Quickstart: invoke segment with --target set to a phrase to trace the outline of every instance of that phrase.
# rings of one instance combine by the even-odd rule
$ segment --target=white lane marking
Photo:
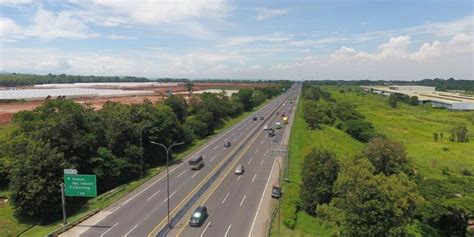
[[[259,150],[259,148],[257,148],[255,152],[255,155]]]
[[[211,162],[216,158],[216,155],[214,156],[210,159],[210,163]]]
[[[135,225],[131,230],[124,235],[124,237],[127,237],[129,233],[130,234],[138,225]]]
[[[263,158],[260,164],[262,166],[264,161]]]
[[[228,196],[229,196],[230,192],[228,193],[227,194],[223,200],[222,201],[222,205],[224,203]]]
[[[214,150],[218,148],[217,144],[213,149]]]
[[[117,223],[114,224],[114,225],[102,234],[99,236],[102,237],[113,228],[119,224]]]
[[[226,232],[225,233],[224,237],[227,237],[227,235],[231,227],[231,225],[228,226],[230,227],[228,227]]]
[[[253,159],[254,158],[251,158],[248,163],[249,165]]]
[[[252,184],[253,183],[257,175],[258,174],[255,174],[252,180]]]
[[[240,205],[241,207],[243,203],[246,197],[246,196],[245,194],[240,203]]]
[[[117,206],[113,207],[113,208],[108,211],[110,212],[114,212],[122,207],[120,206]]]
[[[198,170],[197,173],[196,171],[194,175],[192,175],[192,178],[198,174],[199,172]]]
[[[211,223],[212,222],[208,222],[208,223],[203,231],[200,236],[201,237],[203,237],[204,234],[207,229]]]
[[[176,192],[176,191],[172,193],[169,197],[171,198]],[[167,198],[163,201],[165,202],[169,199]]]
[[[262,140],[260,144],[263,145],[264,144],[264,140]]]
[[[146,200],[147,202],[153,198],[153,197],[159,193],[160,193],[160,190],[158,191],[151,196]]]
[[[237,183],[240,179],[242,175],[239,175],[237,181]]]
[[[177,177],[178,178],[183,175],[186,171],[185,169],[184,171],[180,173]]]
[[[272,173],[275,166],[276,160],[276,158],[273,164],[268,177],[267,180],[265,187],[263,190],[262,194],[258,207],[257,206],[257,211],[255,215],[254,219],[252,223],[250,231],[248,236],[250,237],[253,235],[251,235],[256,221],[261,205],[267,190],[270,179],[270,177]]]

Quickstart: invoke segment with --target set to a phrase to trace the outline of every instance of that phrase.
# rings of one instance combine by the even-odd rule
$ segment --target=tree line
[[[371,139],[377,136],[382,136],[376,133],[373,125],[369,122],[365,120],[363,115],[362,115],[356,110],[356,106],[350,103],[337,101],[332,97],[330,93],[322,90],[318,87],[313,85],[304,86],[302,97],[307,100],[303,105],[303,117],[307,123],[310,129],[320,129],[322,124],[327,125],[334,126],[344,131],[352,137],[362,142],[367,142]]]
[[[63,177],[63,169],[74,168],[83,174],[97,174],[99,194],[139,177],[141,169],[140,160],[142,156],[145,169],[162,165],[166,160],[165,153],[162,148],[152,145],[151,141],[159,142],[168,145],[174,142],[185,142],[184,146],[177,148],[182,150],[187,148],[197,139],[213,134],[214,130],[223,125],[228,118],[235,117],[258,106],[266,100],[279,94],[284,87],[280,85],[262,89],[243,89],[229,97],[222,93],[217,94],[205,93],[193,96],[189,102],[181,96],[171,95],[161,103],[154,104],[147,100],[140,104],[129,105],[112,102],[107,102],[100,111],[96,111],[89,105],[84,106],[71,100],[46,100],[42,105],[31,111],[22,111],[14,115],[13,122],[16,128],[0,146],[0,182],[8,184],[15,213],[18,217],[36,220],[47,223],[61,217],[61,198],[59,187]],[[68,211],[73,212],[85,204],[86,198],[68,197]],[[139,144],[143,143],[143,151]]]

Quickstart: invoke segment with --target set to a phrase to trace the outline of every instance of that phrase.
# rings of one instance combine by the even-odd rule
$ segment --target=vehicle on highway
[[[268,125],[264,125],[263,130],[268,130]]]
[[[286,116],[285,112],[282,112],[281,115],[281,117],[285,117]]]
[[[195,227],[200,227],[204,222],[208,215],[207,210],[208,209],[204,206],[199,206],[193,213],[190,219],[189,224],[190,226]]]
[[[278,184],[274,184],[272,188],[272,191],[271,195],[273,199],[274,198],[279,199],[281,196],[281,189],[279,185]]]
[[[276,122],[275,125],[276,130],[277,129],[281,129],[282,127],[281,122]]]
[[[191,170],[197,170],[201,169],[204,165],[203,158],[203,156],[200,156],[193,158],[188,161],[190,162],[188,162],[191,168]]]
[[[283,124],[288,124],[288,117],[286,116],[284,117],[283,118]]]
[[[244,166],[241,164],[240,164],[236,167],[235,172],[235,174],[238,175],[242,175],[244,172]]]
[[[270,128],[268,133],[268,137],[274,137],[276,135],[273,129],[274,128]]]
[[[264,116],[260,116],[260,120],[264,120]]]
[[[253,121],[257,121],[257,117],[253,117]]]
[[[224,141],[224,147],[226,147],[226,148],[231,146],[231,145],[230,141],[226,141],[225,143]]]

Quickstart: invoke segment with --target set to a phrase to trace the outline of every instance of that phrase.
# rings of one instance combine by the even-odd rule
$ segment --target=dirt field
[[[154,102],[158,102],[163,100],[168,90],[172,90],[173,93],[182,92],[186,92],[186,88],[184,84],[180,84],[171,88],[158,88],[154,87],[150,88],[138,88],[141,90],[146,90],[155,91],[155,95],[145,96],[137,96],[115,97],[88,98],[74,99],[74,101],[82,104],[91,103],[95,109],[101,109],[104,104],[108,101],[113,101],[126,104],[133,104],[142,103],[146,98]],[[0,124],[9,123],[14,113],[16,113],[22,110],[32,110],[40,105],[45,101],[26,101],[28,102],[8,103],[0,103]],[[239,83],[238,83],[194,83],[193,88],[194,91],[210,89],[236,89],[254,88],[270,86],[270,84]]]

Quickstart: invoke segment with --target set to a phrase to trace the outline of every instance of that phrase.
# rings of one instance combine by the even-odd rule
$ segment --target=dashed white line
[[[259,150],[259,148],[257,148],[255,152],[255,155]]]
[[[218,148],[217,144],[213,149],[214,150]]]
[[[210,163],[211,162],[216,158],[216,155],[214,156],[210,159]]]
[[[262,140],[260,144],[261,145],[265,144],[264,143],[264,140]]]
[[[177,177],[178,178],[183,175],[186,171],[185,169],[184,171],[180,173]]]
[[[114,225],[102,234],[99,236],[102,237],[113,228],[117,225],[119,224],[117,223],[114,224]]]
[[[253,183],[257,175],[258,174],[255,174],[251,182]]]
[[[150,200],[156,195],[160,192],[160,190],[158,191],[151,196],[146,200],[148,202]]]
[[[240,203],[240,205],[241,207],[243,203],[246,197],[246,196],[245,194]]]
[[[242,176],[243,175],[239,175],[237,181],[238,182]]]
[[[192,175],[192,178],[198,174],[199,172],[198,170],[197,173],[196,171],[194,175]]]
[[[130,234],[138,225],[135,225],[131,230],[124,235],[124,237],[127,237],[129,233]]]
[[[170,196],[170,199],[176,192],[177,191],[173,192]],[[165,202],[169,199],[167,198],[163,201]]]
[[[225,233],[224,237],[227,237],[227,235],[231,227],[231,225],[228,226],[230,227],[228,227],[226,232]]]
[[[204,234],[207,229],[211,223],[212,222],[208,222],[208,223],[203,231],[200,236],[201,237],[203,237]]]
[[[264,161],[263,159],[260,164],[262,166]]]
[[[248,164],[250,164],[253,159],[254,158],[250,158],[250,161],[249,159]]]
[[[230,193],[231,192],[227,193],[225,197],[222,201],[222,204],[225,202]]]

